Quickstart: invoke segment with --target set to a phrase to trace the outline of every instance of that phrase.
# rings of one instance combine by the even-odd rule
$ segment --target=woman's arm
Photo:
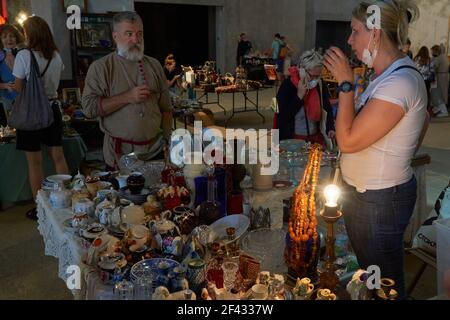
[[[23,79],[15,78],[15,81],[13,85],[12,83],[11,89],[15,91],[20,92],[22,91],[23,87],[24,80]]]
[[[354,153],[365,149],[387,135],[401,120],[405,113],[402,107],[396,104],[377,99],[371,99],[360,113],[356,117],[353,104],[353,93],[341,93],[339,97],[339,109],[336,121],[336,134],[338,143],[341,151],[345,153]]]
[[[426,111],[426,116],[422,129],[422,131],[419,137],[418,144],[414,153],[415,154],[417,153],[421,146],[427,131],[429,126],[430,116],[431,115],[427,112]]]
[[[397,125],[404,115],[406,111],[400,105],[375,98],[368,101],[363,110],[357,115],[355,114],[354,99],[354,91],[346,93],[342,92],[339,95],[339,108],[336,121],[336,134],[338,143],[342,152],[349,153],[354,153],[365,149],[385,136]],[[323,63],[336,78],[340,84],[346,81],[353,82],[354,77],[353,72],[344,53],[339,48],[333,47],[328,50]]]

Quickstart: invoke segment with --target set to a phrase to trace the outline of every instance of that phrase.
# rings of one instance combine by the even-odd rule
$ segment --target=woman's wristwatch
[[[338,95],[340,92],[347,93],[348,93],[355,90],[355,86],[349,81],[344,81],[338,86],[337,91]]]

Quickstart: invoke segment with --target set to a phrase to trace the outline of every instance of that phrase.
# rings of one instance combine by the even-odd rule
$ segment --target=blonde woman
[[[352,33],[348,41],[359,60],[363,61],[369,68],[374,68],[375,78],[355,102],[353,84],[353,73],[347,58],[340,49],[333,47],[328,50],[323,63],[339,82],[339,108],[336,121],[336,130],[337,140],[342,153],[341,164],[343,178],[346,183],[343,207],[345,222],[350,240],[361,268],[366,269],[373,264],[381,268],[381,276],[395,280],[400,300],[406,298],[403,269],[403,236],[413,211],[416,199],[416,182],[410,163],[421,142],[427,126],[427,93],[423,78],[411,59],[400,50],[407,40],[409,23],[419,15],[418,7],[411,1],[390,0],[373,2],[381,9],[381,29],[370,29],[367,24],[369,17],[367,3],[362,3],[354,9],[351,25]]]

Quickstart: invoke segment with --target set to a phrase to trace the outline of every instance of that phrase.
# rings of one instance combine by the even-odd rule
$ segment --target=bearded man
[[[121,156],[133,152],[144,153],[148,155],[147,159],[161,158],[164,143],[170,136],[172,121],[172,109],[165,75],[162,67],[156,59],[144,55],[143,23],[139,15],[134,12],[122,12],[115,15],[113,19],[113,37],[118,50],[92,63],[86,77],[82,100],[83,111],[88,118],[99,118],[101,130],[105,133],[103,148],[104,159],[109,169],[116,169]]]

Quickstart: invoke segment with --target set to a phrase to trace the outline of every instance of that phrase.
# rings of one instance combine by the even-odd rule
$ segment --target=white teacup
[[[257,285],[252,286],[251,290],[252,294],[252,296],[254,299],[263,300],[267,298],[268,294],[268,286],[260,284],[255,284]]]

